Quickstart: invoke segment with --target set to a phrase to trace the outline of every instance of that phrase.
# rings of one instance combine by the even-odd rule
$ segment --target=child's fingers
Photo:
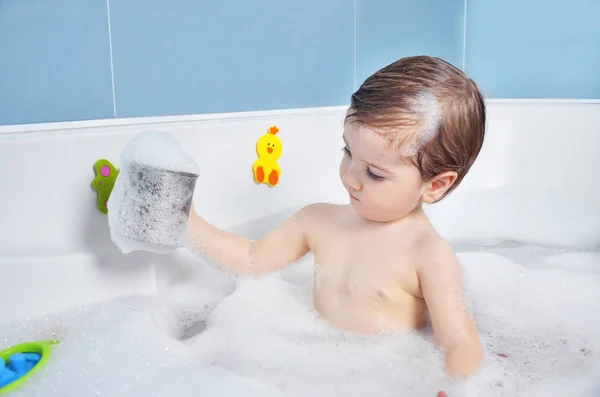
[[[196,215],[197,215],[197,213],[195,209],[193,200],[189,203],[190,207],[189,214]]]

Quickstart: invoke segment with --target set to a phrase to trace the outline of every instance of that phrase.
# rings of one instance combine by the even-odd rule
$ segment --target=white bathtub
[[[127,141],[140,130],[159,129],[173,134],[198,161],[201,169],[195,196],[196,207],[209,220],[221,227],[229,228],[319,200],[343,202],[347,199],[337,176],[344,108],[315,109],[200,116],[114,120],[0,127],[0,209],[0,301],[5,302],[18,293],[22,298],[0,306],[0,317],[5,319],[51,312],[78,304],[137,292],[154,293],[158,285],[153,263],[170,259],[137,253],[127,257],[120,255],[110,240],[106,217],[95,208],[96,193],[89,187],[94,176],[92,165],[97,159],[106,158],[118,167],[120,152]],[[460,188],[443,202],[428,208],[434,222],[445,236],[454,241],[479,239],[500,240],[534,239],[543,244],[573,246],[597,246],[600,242],[600,185],[598,181],[600,138],[600,102],[492,101],[488,104],[489,128],[482,153]],[[255,141],[273,123],[278,124],[284,149],[280,162],[283,172],[280,184],[272,189],[254,184],[250,169],[255,157]]]
[[[0,318],[4,321],[61,311],[78,305],[134,294],[154,294],[183,275],[165,269],[177,269],[178,262],[191,260],[184,254],[157,256],[146,253],[120,254],[110,239],[106,216],[96,209],[96,194],[90,185],[94,175],[92,166],[97,159],[106,158],[118,167],[120,152],[127,141],[141,130],[158,129],[172,134],[199,163],[201,171],[195,194],[195,208],[215,225],[252,236],[261,234],[299,206],[316,201],[345,202],[347,197],[339,181],[337,169],[341,155],[344,108],[313,109],[216,115],[113,120],[0,127],[0,209]],[[457,244],[492,244],[499,241],[515,241],[544,245],[593,249],[600,246],[600,187],[598,176],[600,168],[600,103],[559,101],[489,101],[488,106],[488,131],[481,155],[459,189],[442,202],[427,208],[433,222],[445,237]],[[250,167],[256,158],[255,143],[271,124],[277,124],[284,152],[279,162],[282,169],[280,184],[274,188],[254,185]]]

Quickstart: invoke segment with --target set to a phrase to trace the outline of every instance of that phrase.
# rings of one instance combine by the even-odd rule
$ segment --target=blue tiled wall
[[[8,124],[112,117],[113,113],[106,0],[1,0],[0,5],[0,124]]]
[[[464,0],[357,0],[356,61],[356,88],[360,85],[367,77],[378,69],[402,57],[414,55],[430,55],[442,58],[461,68],[463,48],[464,8]]]
[[[467,0],[466,72],[476,80],[486,96],[508,98],[567,98],[600,99],[600,0]]]
[[[164,0],[111,0],[111,18],[117,113],[121,117],[191,113],[222,112],[335,105],[344,104],[352,91],[353,27],[353,2],[348,0],[287,0],[283,1],[263,0],[244,1],[234,0],[205,1],[189,0],[168,2]]]
[[[593,0],[575,0],[569,3],[561,0],[291,0],[218,1],[189,0],[1,0],[0,5],[0,124],[12,124],[90,119],[346,105],[352,92],[369,74],[399,57],[417,54],[435,55],[462,67],[478,82],[488,97],[600,98],[600,2]],[[467,18],[465,33],[465,6]]]

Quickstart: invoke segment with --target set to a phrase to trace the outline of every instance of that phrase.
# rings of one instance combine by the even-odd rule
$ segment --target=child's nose
[[[347,188],[349,188],[356,191],[360,191],[362,188],[362,184],[359,178],[355,175],[355,170],[354,172],[353,167],[349,167],[343,175],[342,177],[342,181],[344,185]]]

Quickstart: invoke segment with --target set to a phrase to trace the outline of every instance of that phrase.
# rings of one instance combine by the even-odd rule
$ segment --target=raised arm
[[[472,320],[464,299],[461,271],[457,258],[451,246],[445,242],[437,242],[430,247],[427,255],[418,269],[418,274],[424,298],[426,302],[432,323],[434,338],[435,342],[444,350],[446,369],[452,376],[466,376],[475,371],[480,365],[483,359],[483,351],[476,328]]]
[[[188,227],[190,248],[215,264],[235,274],[259,275],[277,270],[293,262],[308,252],[309,248],[306,237],[306,232],[310,207],[305,207],[297,212],[287,219],[279,226],[258,240],[251,241],[242,236],[216,228],[197,214],[193,207],[190,213]]]

